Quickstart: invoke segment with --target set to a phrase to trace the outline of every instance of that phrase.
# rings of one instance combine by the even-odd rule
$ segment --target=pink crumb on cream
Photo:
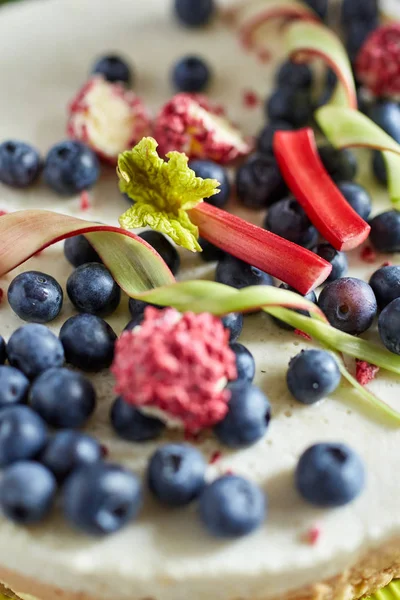
[[[90,197],[88,192],[86,191],[85,191],[81,193],[80,198],[80,208],[83,212],[84,211],[88,210],[91,206]]]
[[[294,333],[298,336],[303,338],[304,339],[308,341],[311,341],[312,339],[310,335],[298,329],[295,329]]]
[[[365,246],[362,250],[360,254],[360,257],[362,261],[370,264],[374,263],[377,259],[377,254],[373,248],[369,246]]]
[[[362,360],[356,359],[356,378],[358,382],[363,386],[367,385],[369,383],[375,379],[379,371],[380,370],[378,366],[374,365]]]

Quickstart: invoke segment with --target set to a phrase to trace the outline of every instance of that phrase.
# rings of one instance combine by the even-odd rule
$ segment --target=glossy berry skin
[[[113,278],[110,272],[104,265],[97,263],[87,263],[76,268],[74,272],[68,278],[66,287],[69,298],[75,307],[81,312],[88,313],[101,317],[109,316],[116,310],[119,304],[121,295],[121,290]]]
[[[346,445],[337,443],[318,443],[307,449],[300,458],[295,473],[295,482],[297,490],[306,501],[316,506],[330,508],[343,506],[353,501],[362,491],[365,485],[365,470],[362,460],[356,452]]]
[[[369,218],[372,208],[372,203],[371,196],[365,188],[358,184],[353,182],[342,182],[337,185],[339,189],[350,205],[360,217],[367,221]]]
[[[206,487],[199,500],[199,516],[206,529],[213,535],[219,538],[238,538],[249,534],[261,526],[266,516],[267,506],[267,500],[261,489],[251,482],[241,477],[232,475],[226,475],[216,480]]]
[[[397,298],[385,307],[380,315],[378,324],[379,328],[379,332],[382,342],[389,351],[394,353],[400,355],[400,298]]]
[[[87,314],[80,314],[70,318],[65,322],[60,331],[60,339],[64,348],[66,361],[70,364],[84,371],[91,372],[97,372],[111,365],[114,355],[114,348],[117,337],[111,326],[102,319],[93,315]]]
[[[287,376],[287,383],[289,390],[294,398],[301,403],[309,405],[316,403],[336,390],[340,383],[341,377],[340,371],[337,362],[330,353],[322,350],[306,350],[299,354],[290,361]]]
[[[147,480],[149,488],[154,496],[163,504],[176,507],[187,505],[199,496],[205,485],[205,479],[206,465],[202,454],[195,448],[185,444],[167,444],[162,446],[154,453],[149,462],[147,472]]]
[[[110,413],[111,425],[118,436],[125,440],[133,442],[144,442],[156,439],[162,434],[165,428],[165,424],[159,419],[147,416],[143,414],[135,407],[125,402],[122,397],[118,397],[113,404]]]
[[[81,142],[72,140],[68,140],[59,143],[51,148],[45,160],[44,173],[44,177],[45,181],[50,188],[58,194],[62,196],[72,196],[89,189],[95,184],[99,177],[100,173],[100,167],[99,162],[95,154],[91,149]]]
[[[199,255],[201,259],[205,262],[209,262],[220,261],[225,257],[226,253],[222,250],[216,246],[209,242],[203,238],[199,237],[198,242],[202,249],[202,251]]]
[[[237,378],[233,384],[238,384],[244,382],[248,383],[252,383],[255,375],[255,361],[253,356],[251,352],[243,345],[239,343],[235,342],[230,345],[231,350],[235,353],[236,358]]]
[[[178,19],[183,25],[194,28],[203,26],[209,23],[215,12],[215,4],[214,0],[175,0],[175,12]]]
[[[57,281],[50,275],[36,271],[27,271],[14,278],[8,289],[8,302],[15,313],[22,319],[26,321],[41,323],[46,323],[55,319],[59,314],[61,310],[63,301],[63,292],[61,287]]]
[[[26,143],[15,140],[8,140],[0,144],[0,182],[15,188],[24,188],[29,186],[37,180],[40,174],[42,167],[42,162],[39,154],[36,149]]]
[[[65,517],[69,523],[87,534],[95,536],[102,536],[114,533],[121,529],[137,516],[142,505],[142,493],[140,481],[133,473],[119,466],[110,464],[104,464],[100,462],[92,465],[87,465],[76,471],[67,479],[63,489],[63,508]]]
[[[395,140],[399,143],[400,141],[400,107],[395,101],[380,100],[371,107],[369,111],[369,116],[372,120]]]
[[[316,244],[318,240],[318,233],[316,229],[312,224],[300,204],[294,198],[286,198],[278,202],[271,206],[267,214],[264,224],[264,228],[290,241],[305,247],[310,248]]]
[[[220,184],[219,193],[203,200],[219,208],[223,208],[227,203],[231,194],[231,186],[227,171],[224,167],[212,161],[206,160],[193,160],[189,162],[189,167],[195,172],[196,176],[205,179],[216,179]]]
[[[279,200],[287,194],[288,189],[284,181],[274,156],[255,154],[239,167],[236,174],[236,194],[240,203],[249,208],[256,209],[261,209],[266,207]]]
[[[289,131],[293,129],[293,126],[289,123],[285,121],[275,121],[275,122],[267,124],[260,132],[257,139],[257,151],[261,154],[270,156],[274,154],[273,149],[273,142],[274,136],[277,131]]]
[[[87,263],[96,262],[102,263],[102,261],[100,257],[93,247],[85,237],[84,235],[80,235],[72,237],[65,240],[64,245],[64,254],[66,258],[75,268]]]
[[[358,165],[354,154],[349,149],[337,149],[330,145],[319,146],[318,149],[322,163],[332,179],[336,182],[347,181],[352,181],[357,173]]]
[[[7,353],[10,364],[20,370],[30,379],[34,378],[44,371],[53,367],[61,367],[64,362],[64,352],[62,344],[58,339],[48,328],[41,324],[28,324],[16,330],[11,336],[7,345]]]
[[[158,252],[173,274],[176,275],[180,266],[180,257],[175,247],[164,235],[156,231],[148,230],[138,235],[143,239]]]
[[[280,121],[285,121],[293,125],[294,128],[306,126],[312,117],[313,107],[309,91],[302,89],[297,89],[289,87],[279,87],[268,99],[266,105],[266,115],[271,122]]]
[[[372,288],[365,282],[359,279],[349,277],[345,277],[327,284],[320,294],[318,301],[319,306],[326,316],[332,326],[344,332],[354,335],[358,335],[364,332],[370,328],[377,313],[377,302]]]
[[[99,462],[102,458],[102,450],[100,445],[97,440],[92,437],[82,433],[70,430],[65,430],[57,433],[51,438],[40,457],[40,462],[50,470],[54,475],[59,483],[63,482],[70,474],[79,468]]]
[[[1,365],[0,368],[0,409],[9,406],[17,404],[21,404],[26,401],[29,389],[30,383],[27,377],[19,370],[13,367]]]
[[[376,250],[381,252],[394,253],[400,251],[400,213],[396,210],[391,210],[380,214],[373,218],[370,222],[371,229],[370,240]]]
[[[231,312],[233,313],[229,313],[221,318],[222,323],[225,328],[229,330],[229,342],[232,343],[236,342],[242,332],[244,319],[242,313]]]
[[[0,509],[6,518],[20,525],[30,525],[41,522],[50,512],[54,502],[57,488],[55,479],[51,472],[42,465],[36,462],[30,461],[23,461],[8,467],[4,472],[0,481]]]
[[[293,331],[295,328],[274,316],[272,318],[275,324],[279,326],[282,329],[289,331]],[[315,304],[317,303],[317,298],[315,293],[316,292],[312,291],[303,297],[307,300]],[[292,287],[287,284],[283,283],[278,288],[286,290],[296,293],[300,295],[299,292]],[[299,310],[293,311],[299,314],[306,316],[310,316],[309,311]]]
[[[400,265],[394,265],[392,266],[384,266],[377,270],[371,277],[369,283],[374,292],[378,304],[378,308],[382,310],[395,299],[400,298]]]
[[[30,407],[19,405],[2,408],[0,412],[0,467],[4,467],[18,461],[32,459],[37,456],[44,447],[47,441],[47,432],[45,422]]]
[[[342,277],[347,273],[348,269],[348,260],[346,254],[343,252],[337,251],[334,247],[327,243],[322,243],[315,247],[313,251],[332,265],[332,270],[329,276],[326,281],[331,282],[336,280]]]
[[[33,384],[30,393],[30,403],[32,407],[47,423],[55,428],[69,428],[73,429],[82,427],[94,411],[96,404],[96,393],[90,381],[79,373],[62,368],[60,369],[49,369],[38,377]]]
[[[231,448],[244,448],[253,445],[263,437],[267,431],[271,416],[271,408],[268,399],[258,387],[250,385],[246,382],[236,383],[228,387],[231,394],[228,406],[228,414],[214,428],[214,432],[221,443]]]
[[[200,57],[189,55],[179,60],[174,66],[172,73],[172,79],[175,89],[180,92],[197,93],[205,91],[209,84],[211,76],[211,72],[207,63]]]
[[[6,343],[3,337],[0,334],[0,365],[4,364],[6,360],[7,356],[6,349]]]
[[[112,54],[110,55],[104,56],[98,59],[94,65],[92,70],[92,74],[101,75],[108,81],[112,83],[119,82],[128,85],[132,84],[132,75],[131,68],[123,58],[117,55]]]
[[[386,186],[388,182],[386,163],[381,152],[375,150],[372,154],[372,167],[374,174],[376,178],[381,184]]]
[[[273,280],[271,276],[257,268],[246,263],[230,255],[226,255],[224,259],[218,263],[215,279],[218,282],[239,289],[250,286],[259,285],[273,285]]]
[[[313,80],[312,71],[308,65],[296,63],[290,60],[286,60],[280,67],[276,75],[276,84],[278,88],[286,86],[299,89],[305,88],[307,89],[311,87]]]

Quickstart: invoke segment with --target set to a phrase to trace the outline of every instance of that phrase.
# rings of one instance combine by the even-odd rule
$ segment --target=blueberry
[[[348,269],[348,260],[346,254],[343,252],[337,251],[334,247],[327,243],[321,243],[313,249],[314,252],[332,265],[332,270],[329,276],[326,281],[331,282],[336,280],[344,276]]]
[[[216,9],[214,0],[175,0],[175,13],[181,23],[189,27],[199,27],[205,25],[210,21],[214,14]]]
[[[289,331],[293,331],[295,328],[278,318],[273,316],[272,318],[276,325],[277,325],[282,329]],[[315,304],[317,303],[317,298],[315,293],[316,292],[312,291],[303,297],[307,300]],[[278,288],[296,293],[301,295],[297,290],[287,284],[283,283]],[[304,310],[297,310],[296,308],[295,312],[301,315],[309,317],[310,313]]]
[[[267,124],[260,132],[257,139],[257,149],[259,153],[270,156],[274,154],[273,145],[274,136],[277,131],[289,131],[293,129],[293,126],[289,123],[285,121],[275,121],[275,122]]]
[[[79,373],[63,368],[56,368],[48,370],[39,376],[33,384],[30,393],[30,403],[32,407],[47,423],[56,428],[79,428],[83,426],[94,411],[96,403],[96,393],[90,381]]]
[[[76,268],[74,272],[69,276],[66,287],[68,296],[75,307],[81,312],[89,313],[97,316],[104,317],[113,313],[119,305],[121,294],[120,288],[114,280],[109,270],[102,264],[94,262],[84,264]]]
[[[322,350],[305,350],[290,360],[287,376],[287,383],[289,390],[295,399],[304,404],[310,405],[315,403],[327,396],[336,390],[340,383],[341,377],[340,371],[337,362],[330,353]]]
[[[250,383],[253,381],[255,374],[255,361],[253,356],[249,350],[245,346],[237,342],[230,345],[231,350],[235,353],[236,359],[237,376],[237,380],[235,380],[235,383],[239,383],[244,382]]]
[[[102,458],[102,450],[100,445],[97,440],[90,436],[79,432],[69,430],[65,430],[57,433],[51,438],[40,457],[40,462],[50,470],[54,475],[59,483],[63,481],[73,472],[81,467],[99,462]]]
[[[383,343],[388,350],[396,354],[400,355],[400,298],[396,298],[385,307],[379,317],[379,321],[378,323],[380,336]]]
[[[13,279],[8,289],[8,300],[11,307],[16,314],[23,320],[40,323],[46,323],[55,319],[59,314],[61,310],[63,301],[63,292],[61,287],[53,277],[47,274],[36,271],[28,271],[20,274]]]
[[[306,126],[312,117],[313,109],[312,101],[308,90],[298,89],[287,87],[280,87],[267,99],[266,108],[266,114],[271,122],[280,121],[285,121],[293,125],[294,128]]]
[[[64,348],[66,361],[70,364],[85,371],[92,372],[96,372],[101,370],[110,366],[113,360],[114,354],[114,348],[117,337],[110,325],[100,318],[89,314],[80,314],[70,318],[65,322],[60,331],[60,339]]]
[[[5,363],[7,356],[6,347],[6,343],[3,337],[0,334],[0,365]]]
[[[369,283],[374,293],[377,300],[378,307],[381,311],[390,303],[394,300],[400,297],[400,265],[394,265],[392,266],[385,266],[378,269],[371,277]]]
[[[246,263],[230,255],[226,255],[224,259],[219,262],[217,267],[215,279],[218,282],[239,289],[250,286],[259,285],[273,285],[273,280],[271,276],[257,268]]]
[[[370,222],[371,229],[370,240],[375,248],[380,252],[394,253],[400,251],[400,213],[396,210],[391,210],[380,214],[373,218]]]
[[[365,21],[355,21],[347,24],[345,28],[345,44],[349,58],[351,63],[354,64],[361,49],[364,43],[370,34],[375,28],[375,23],[372,24]]]
[[[40,156],[36,149],[26,143],[15,140],[8,140],[0,144],[0,182],[13,187],[19,188],[23,188],[27,187],[33,183],[38,179],[42,168],[42,164]]]
[[[249,534],[261,526],[266,516],[267,506],[267,500],[261,489],[251,482],[239,476],[227,475],[216,480],[203,491],[199,503],[199,513],[202,523],[211,534],[221,538],[232,538],[244,536]]]
[[[393,101],[381,100],[372,105],[369,111],[369,117],[396,141],[400,144],[400,108],[398,104]]]
[[[135,442],[143,442],[156,439],[162,434],[165,428],[165,424],[157,418],[150,417],[143,414],[135,407],[125,402],[122,397],[118,397],[113,404],[110,413],[110,418],[112,427],[119,437],[128,441]]]
[[[95,184],[99,177],[100,173],[100,167],[99,162],[95,154],[91,149],[81,142],[71,140],[67,140],[59,143],[51,148],[46,158],[44,169],[44,178],[47,184],[58,194],[64,196],[72,196],[90,188]]]
[[[225,328],[229,330],[229,342],[234,344],[239,337],[242,331],[243,327],[243,321],[244,321],[242,313],[233,312],[229,313],[221,318],[222,323]]]
[[[134,319],[137,315],[144,315],[146,308],[153,305],[147,302],[137,299],[133,298],[129,298],[129,310],[131,314],[131,315]]]
[[[363,462],[356,452],[344,444],[326,443],[318,443],[307,449],[300,458],[295,473],[295,483],[298,491],[307,502],[317,506],[330,508],[343,506],[354,500],[361,492],[365,485],[365,472]]]
[[[156,231],[148,230],[138,235],[143,239],[158,252],[173,274],[176,275],[180,266],[180,257],[176,249],[164,235]]]
[[[127,324],[124,328],[124,331],[131,331],[137,327],[137,326],[141,325],[144,319],[144,313],[137,313]]]
[[[342,23],[345,25],[348,23],[362,21],[374,23],[378,21],[379,13],[378,0],[343,0],[341,12]]]
[[[329,68],[326,70],[323,82],[323,88],[317,101],[317,107],[320,107],[328,103],[331,99],[336,87],[337,83],[337,79],[336,72]]]
[[[318,147],[320,157],[323,164],[330,176],[335,182],[346,181],[352,181],[356,175],[357,171],[357,161],[355,156],[349,149],[337,149],[329,145],[326,145]]]
[[[228,406],[228,414],[214,428],[214,432],[221,443],[232,448],[243,448],[254,444],[265,435],[271,418],[271,409],[270,404],[267,398],[260,389],[245,382],[229,386],[229,390],[231,395]]]
[[[369,329],[372,324],[377,312],[377,302],[372,288],[366,283],[359,279],[349,277],[345,277],[327,284],[321,293],[318,302],[319,306],[326,316],[332,326],[340,330],[353,335],[358,335]]]
[[[378,151],[374,151],[372,154],[372,166],[374,174],[377,180],[382,184],[386,186],[388,182],[386,163],[382,153]]]
[[[206,464],[202,455],[197,449],[185,444],[167,444],[162,446],[154,453],[149,462],[147,472],[147,479],[150,490],[160,502],[169,506],[183,506],[188,504],[200,495],[205,485]]]
[[[140,481],[133,473],[119,466],[110,464],[97,463],[85,466],[75,471],[67,480],[63,489],[63,507],[65,517],[72,525],[90,535],[102,536],[114,533],[121,529],[137,516],[142,505],[142,494]]]
[[[225,168],[212,161],[206,160],[193,160],[189,162],[189,167],[195,172],[196,176],[205,179],[216,179],[220,184],[219,193],[204,200],[214,206],[221,208],[225,206],[229,199],[231,194],[231,187],[227,171]]]
[[[324,20],[326,18],[328,10],[328,0],[305,0],[306,4],[317,13],[320,18]]]
[[[313,80],[313,76],[311,68],[308,65],[296,63],[290,60],[286,60],[280,67],[276,75],[276,83],[278,88],[287,86],[293,88],[305,88],[307,89],[311,87]]]
[[[196,93],[203,92],[208,87],[211,76],[211,72],[207,63],[200,57],[189,55],[179,60],[174,66],[172,73],[172,80],[175,88],[181,92]]]
[[[132,83],[132,76],[131,67],[127,64],[126,60],[119,56],[114,54],[111,54],[100,58],[97,60],[92,69],[92,74],[101,75],[108,81],[112,83],[118,82],[123,83],[128,85]]]
[[[6,518],[20,525],[29,525],[37,523],[41,521],[49,514],[55,500],[56,488],[56,482],[54,477],[48,469],[38,463],[31,461],[22,461],[7,468],[4,472],[0,481],[0,507]]]
[[[18,461],[31,459],[38,455],[45,445],[47,441],[47,433],[44,421],[30,407],[19,405],[4,407],[0,412],[0,466],[3,467]]]
[[[0,368],[0,409],[15,404],[20,404],[25,402],[27,398],[30,383],[27,377],[19,370],[13,367],[1,365]]]
[[[202,251],[199,255],[201,259],[205,262],[213,262],[222,260],[225,257],[226,253],[222,250],[208,241],[203,238],[199,237],[198,242],[202,249]]]
[[[370,215],[372,208],[372,203],[370,195],[365,188],[358,184],[353,182],[342,182],[337,185],[339,189],[349,204],[361,218],[367,221]]]
[[[236,174],[236,192],[238,200],[244,205],[250,208],[257,209],[264,208],[279,200],[287,194],[288,189],[284,181],[275,158],[274,157],[260,154],[255,154],[248,159],[244,164],[239,167]]]
[[[86,263],[95,262],[101,263],[102,260],[96,251],[83,234],[68,238],[64,243],[64,253],[66,258],[74,267],[78,267]]]
[[[293,198],[286,198],[272,205],[268,211],[264,224],[264,228],[290,241],[305,247],[310,248],[316,244],[318,240],[318,232],[312,224],[300,204]]]
[[[64,361],[64,352],[62,344],[54,334],[45,326],[41,324],[29,324],[21,327],[12,334],[7,345],[7,353],[10,364],[23,372],[28,378],[32,379],[44,371],[53,367],[59,367],[63,365]]]

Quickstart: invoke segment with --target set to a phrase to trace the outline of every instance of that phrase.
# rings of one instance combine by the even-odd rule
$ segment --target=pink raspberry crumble
[[[400,23],[392,23],[380,27],[373,32],[367,39],[361,49],[356,61],[356,73],[359,80],[362,83],[377,97],[386,96],[400,96]]]

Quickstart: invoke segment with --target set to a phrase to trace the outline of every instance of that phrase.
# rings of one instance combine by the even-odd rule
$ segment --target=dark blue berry
[[[313,249],[313,251],[332,265],[332,270],[329,276],[326,281],[331,282],[336,280],[344,276],[348,269],[348,260],[346,254],[343,252],[337,251],[334,247],[327,243],[321,243]]]
[[[379,16],[378,0],[343,0],[341,12],[342,21],[343,25],[353,22],[357,22],[360,21],[377,23]]]
[[[180,266],[180,257],[176,249],[164,235],[156,231],[148,230],[138,235],[143,239],[158,252],[173,274],[176,275]]]
[[[1,365],[0,368],[0,409],[15,404],[20,404],[26,401],[30,383],[27,377],[19,370],[13,367]]]
[[[372,208],[371,196],[365,188],[358,184],[353,182],[342,182],[337,185],[339,189],[349,204],[361,218],[367,221],[370,215]]]
[[[119,396],[113,404],[110,413],[111,424],[117,435],[123,439],[133,442],[143,442],[156,439],[162,434],[165,428],[165,424],[160,420],[143,414],[135,407],[127,403]]]
[[[81,374],[64,368],[56,368],[48,370],[39,376],[33,384],[30,393],[30,403],[32,407],[47,423],[56,428],[79,428],[83,426],[94,411],[96,404],[96,393],[91,382]]]
[[[379,317],[379,333],[383,343],[388,350],[396,354],[400,355],[400,298],[397,298],[391,302],[384,308]]]
[[[340,330],[353,335],[358,335],[370,328],[377,313],[377,302],[372,288],[365,282],[359,279],[349,277],[345,277],[332,282],[326,285],[319,297],[318,302],[319,306],[326,316],[332,326]]]
[[[275,202],[279,200],[287,194],[288,189],[284,181],[275,158],[271,155],[254,154],[237,170],[236,177],[236,194],[240,203],[250,208],[257,209],[265,208]]]
[[[266,108],[266,114],[271,122],[280,121],[285,121],[293,125],[294,128],[306,126],[312,117],[313,110],[313,106],[309,90],[290,88],[292,87],[280,87],[267,99]]]
[[[67,520],[78,529],[90,535],[101,536],[115,533],[126,525],[137,516],[142,505],[142,493],[140,481],[133,473],[119,466],[110,464],[97,463],[85,466],[75,471],[67,480],[63,489],[63,504],[64,514]]]
[[[239,289],[250,286],[259,285],[273,285],[273,280],[271,276],[257,268],[246,263],[230,255],[226,255],[218,264],[216,272],[215,280],[220,283]]]
[[[344,35],[346,48],[351,63],[354,64],[361,49],[364,43],[368,37],[376,27],[376,22],[371,23],[366,21],[356,21],[346,24]]]
[[[38,455],[45,445],[47,441],[47,432],[45,422],[31,408],[21,405],[4,407],[0,412],[0,468],[18,461],[31,459]]]
[[[323,20],[326,18],[328,10],[328,0],[305,0],[306,4],[317,13],[319,17]]]
[[[295,483],[298,491],[307,502],[317,506],[331,508],[346,505],[355,499],[361,492],[365,485],[365,472],[363,462],[356,452],[344,444],[326,443],[320,443],[312,446],[306,450],[300,458],[295,473]]]
[[[64,245],[64,253],[66,258],[74,267],[78,267],[86,263],[95,262],[101,263],[102,260],[96,251],[83,234],[66,239]]]
[[[264,228],[290,241],[305,247],[310,248],[316,244],[318,240],[318,232],[312,224],[300,204],[293,198],[286,198],[274,204],[269,208],[264,224]]]
[[[245,382],[229,386],[231,397],[229,401],[227,415],[214,427],[214,431],[220,442],[231,448],[243,448],[252,445],[262,438],[266,433],[271,417],[271,409],[270,404],[267,398],[260,389]]]
[[[329,145],[325,145],[318,148],[320,157],[323,164],[330,176],[335,182],[348,181],[352,181],[356,175],[357,171],[357,161],[354,154],[349,149],[337,149]]]
[[[229,313],[221,318],[222,323],[225,328],[229,330],[229,339],[230,343],[234,343],[239,337],[242,331],[243,327],[244,318],[242,313],[233,312]]]
[[[42,164],[40,156],[36,149],[25,143],[15,140],[7,140],[0,145],[0,181],[7,185],[18,188],[23,188],[27,187],[37,180],[40,174],[42,168]]]
[[[222,250],[216,246],[204,239],[199,236],[198,242],[202,249],[202,251],[200,254],[200,258],[205,262],[210,262],[219,261],[224,258],[226,253]]]
[[[293,88],[305,88],[307,89],[311,87],[313,80],[313,76],[311,68],[308,65],[296,63],[290,60],[286,60],[279,68],[276,75],[276,83],[278,88],[287,86]]]
[[[197,449],[185,444],[167,444],[159,448],[150,459],[147,472],[147,479],[150,490],[159,501],[170,506],[183,506],[188,504],[200,495],[205,485],[206,464],[202,455]]]
[[[206,160],[193,160],[189,162],[189,167],[195,172],[196,176],[205,179],[216,179],[220,184],[219,193],[204,200],[214,206],[221,208],[225,206],[229,199],[231,194],[231,186],[228,174],[226,169],[220,165],[212,161]]]
[[[132,298],[130,298],[129,301],[129,310],[131,314],[132,318],[134,318],[140,315],[144,316],[144,311],[145,313],[146,308],[152,306],[158,308],[158,306],[144,301]]]
[[[330,353],[322,350],[305,350],[290,360],[287,376],[287,383],[289,390],[295,399],[300,402],[308,405],[316,403],[336,390],[340,383],[341,377],[340,371],[337,362]]]
[[[370,221],[371,231],[370,236],[370,240],[375,248],[380,252],[394,253],[400,251],[400,212],[396,210],[391,210],[378,215]]]
[[[208,24],[215,12],[215,4],[214,0],[175,0],[175,13],[181,23],[189,27],[199,27]]]
[[[137,313],[127,324],[124,328],[124,331],[131,331],[142,323],[144,319],[144,313]]]
[[[100,167],[99,162],[94,152],[84,144],[78,141],[69,140],[59,143],[51,148],[46,158],[44,169],[44,178],[47,184],[57,193],[63,196],[71,196],[77,194],[90,188],[96,183],[100,174]]]
[[[57,488],[55,479],[51,472],[42,465],[38,463],[30,461],[22,461],[7,468],[2,475],[0,482],[0,507],[6,518],[20,525],[29,525],[37,523],[41,521],[49,514],[54,502]]]
[[[28,324],[16,330],[9,339],[7,346],[7,353],[10,364],[23,372],[28,378],[32,379],[44,371],[53,367],[59,367],[63,365],[64,361],[64,352],[62,344],[56,336],[45,326],[41,324]]]
[[[237,378],[234,383],[238,383],[245,382],[250,383],[253,381],[255,374],[255,361],[253,356],[249,350],[243,345],[239,343],[232,343],[230,346],[231,350],[235,353],[236,358]]]
[[[369,283],[374,292],[377,301],[378,307],[381,311],[390,303],[394,300],[400,297],[400,265],[394,265],[392,266],[385,266],[378,269],[371,277]]]
[[[382,184],[386,186],[388,182],[386,163],[382,153],[378,151],[374,151],[372,154],[372,166],[374,174],[377,180]]]
[[[75,307],[81,312],[89,313],[97,316],[104,317],[113,313],[117,308],[119,304],[121,295],[121,290],[113,278],[109,270],[102,264],[96,263],[87,263],[76,268],[74,272],[69,276],[66,287],[68,296]]]
[[[70,318],[65,322],[60,331],[60,339],[64,348],[66,362],[85,371],[92,372],[96,372],[108,367],[111,365],[114,355],[114,348],[117,337],[110,325],[100,318],[90,314],[80,314]]]
[[[251,482],[239,476],[227,475],[216,480],[203,491],[199,503],[199,513],[202,523],[211,534],[221,538],[232,538],[244,536],[249,534],[261,526],[266,516],[267,506],[267,500],[261,489]]]
[[[59,314],[61,310],[63,301],[63,292],[61,287],[57,281],[50,275],[36,271],[28,271],[20,274],[13,279],[8,289],[8,300],[11,307],[16,314],[23,320],[40,323],[46,323],[55,319]]]
[[[127,63],[125,59],[117,55],[112,54],[110,55],[104,56],[98,59],[94,65],[92,70],[92,74],[101,75],[108,81],[112,83],[118,82],[123,83],[128,85],[132,83],[132,75],[130,66]]]
[[[325,73],[324,80],[324,85],[322,90],[320,96],[317,101],[317,106],[320,107],[328,103],[332,97],[332,96],[337,84],[337,77],[336,73],[332,69],[328,68]]]
[[[395,101],[380,100],[371,107],[369,111],[369,117],[380,127],[396,141],[400,144],[400,107]]]
[[[50,470],[54,475],[59,483],[63,481],[73,472],[81,467],[99,462],[102,458],[102,450],[100,445],[97,440],[90,436],[79,432],[69,430],[65,430],[57,433],[51,438],[40,457],[40,462]]]
[[[273,316],[272,318],[276,325],[277,325],[282,329],[289,331],[292,331],[296,328],[286,323],[277,317]],[[316,292],[312,291],[303,297],[307,300],[315,304],[317,303],[317,298],[315,293]],[[302,295],[296,290],[287,284],[283,283],[278,288],[296,293]],[[310,313],[301,309],[293,311],[301,315],[309,317]]]
[[[208,87],[211,76],[211,72],[209,67],[203,59],[197,56],[189,55],[179,60],[174,66],[172,74],[172,78],[174,86],[179,92],[196,93],[203,92]]]
[[[7,356],[6,347],[6,343],[3,337],[0,334],[0,364],[4,364],[6,360]]]
[[[273,148],[273,144],[274,136],[277,131],[289,131],[293,129],[293,127],[290,123],[283,121],[275,121],[275,122],[267,124],[260,132],[257,139],[257,149],[259,153],[270,156],[274,154]]]

